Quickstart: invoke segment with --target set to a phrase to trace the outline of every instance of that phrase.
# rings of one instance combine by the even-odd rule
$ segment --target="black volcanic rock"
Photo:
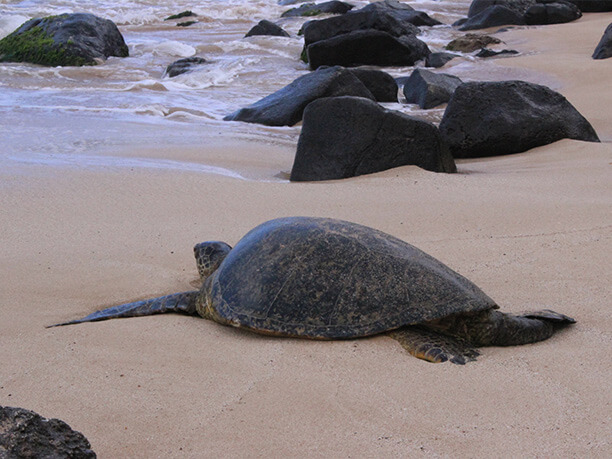
[[[494,57],[502,55],[514,55],[518,54],[518,51],[514,50],[509,50],[507,49],[498,51],[487,48],[483,48],[475,55],[476,57],[485,58]]]
[[[456,172],[456,167],[454,161],[440,137],[438,130],[433,124],[410,117],[400,112],[388,110],[370,100],[357,97],[320,98],[307,106],[290,179],[294,181],[315,181],[345,178],[382,171],[390,168],[408,165],[416,165],[430,171],[443,172]]]
[[[440,125],[440,132],[455,158],[466,158],[501,155],[522,152],[566,138],[598,142],[598,136],[588,121],[560,94],[546,87],[522,81],[504,81],[500,82],[470,82],[460,85],[455,91],[446,109]]]
[[[342,67],[328,67],[302,76],[283,88],[247,107],[241,109],[225,117],[225,121],[240,121],[275,126],[292,126],[301,120],[304,109],[308,104],[318,98],[351,95],[375,100],[374,96],[352,72]]]
[[[567,0],[574,4],[583,12],[607,12],[612,11],[612,0]]]
[[[187,72],[191,71],[195,68],[207,62],[206,59],[199,57],[189,57],[180,59],[167,66],[165,71],[165,75],[171,78]]]
[[[606,29],[603,35],[592,56],[593,59],[606,59],[612,57],[612,22]]]
[[[44,458],[68,458],[91,459],[96,458],[96,454],[92,451],[89,441],[79,432],[75,431],[66,423],[58,419],[47,419],[32,411],[21,408],[0,406],[0,457],[9,459]]]
[[[347,67],[363,65],[392,66],[409,66],[429,55],[430,51],[426,44],[413,35],[395,37],[387,33],[376,30],[360,30],[350,33],[336,36],[332,38],[315,42],[307,47],[307,56],[310,67],[314,69],[324,65],[339,65]]]
[[[524,15],[525,22],[529,25],[544,25],[570,22],[578,19],[583,16],[578,7],[572,3],[561,0],[559,0],[538,3],[529,8]]]
[[[290,35],[278,25],[270,21],[266,20],[261,20],[258,24],[252,27],[247,33],[244,37],[257,36],[276,36],[289,37]]]
[[[372,29],[382,31],[396,37],[407,35],[415,35],[419,33],[419,28],[411,24],[385,12],[373,11],[364,11],[358,10],[344,15],[308,22],[303,29],[303,33],[306,47],[313,43],[340,35],[360,30],[368,30]]]
[[[457,54],[442,52],[434,52],[427,56],[425,62],[425,67],[439,68],[444,66],[448,62],[458,56]]]
[[[358,68],[353,68],[348,70],[355,75],[374,96],[376,101],[381,102],[398,102],[398,86],[394,78],[384,71],[374,69]]]
[[[471,17],[458,28],[463,31],[481,29],[504,25],[524,25],[525,23],[524,15],[516,12],[515,10],[499,5],[494,5],[483,10],[477,14]]]
[[[351,10],[354,6],[344,2],[336,0],[320,3],[305,3],[298,7],[290,9],[281,14],[281,17],[302,17],[315,16],[321,14],[344,14]]]
[[[418,26],[430,26],[439,25],[442,23],[434,19],[422,11],[416,11],[406,3],[403,3],[396,0],[384,0],[369,4],[358,10],[360,12],[376,12],[390,15],[403,22],[408,22]]]
[[[502,6],[515,11],[518,14],[522,15],[532,6],[536,3],[536,0],[473,0],[469,8],[468,17],[472,17],[486,9],[493,6]]]
[[[403,88],[403,92],[408,103],[413,103],[418,104],[421,109],[429,109],[448,102],[456,88],[462,83],[462,80],[455,76],[446,74],[435,73],[431,71],[423,69],[415,69],[405,83]]]

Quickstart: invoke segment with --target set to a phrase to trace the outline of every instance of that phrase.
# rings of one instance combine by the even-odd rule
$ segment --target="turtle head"
[[[230,246],[224,242],[216,241],[206,241],[198,244],[194,246],[194,253],[196,258],[197,266],[202,282],[213,273],[219,266],[223,260],[231,250],[231,246]]]

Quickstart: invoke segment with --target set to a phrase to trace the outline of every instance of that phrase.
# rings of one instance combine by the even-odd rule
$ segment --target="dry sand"
[[[596,144],[566,140],[522,154],[459,162],[459,175],[433,174],[411,166],[348,180],[314,184],[264,183],[195,172],[35,166],[0,172],[1,237],[0,403],[32,409],[45,416],[61,418],[88,437],[100,457],[435,457],[612,457],[612,370],[612,237],[612,60],[594,61],[589,58],[612,14],[587,15],[574,24],[515,30],[502,35],[508,46],[528,54],[490,62],[544,72],[595,127],[605,142]],[[262,337],[190,317],[167,315],[46,329],[45,325],[82,316],[104,306],[193,288],[197,276],[190,247],[201,240],[221,239],[234,244],[246,231],[264,220],[287,215],[335,216],[375,227],[417,245],[475,282],[509,312],[546,306],[578,318],[578,323],[542,343],[520,347],[484,349],[478,361],[465,366],[429,364],[409,356],[396,342],[384,336],[336,343]],[[209,147],[174,152],[171,158],[236,169],[236,160],[270,177],[291,167],[293,148],[217,140]],[[162,155],[153,145],[143,145],[141,154]],[[241,151],[226,160],[219,151]]]

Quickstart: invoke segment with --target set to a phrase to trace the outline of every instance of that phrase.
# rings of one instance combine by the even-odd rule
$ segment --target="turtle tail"
[[[199,293],[198,291],[188,291],[136,302],[123,304],[97,311],[83,318],[47,326],[46,328],[89,322],[100,321],[109,319],[120,318],[143,316],[166,313],[178,313],[192,315],[196,315],[196,298]]]

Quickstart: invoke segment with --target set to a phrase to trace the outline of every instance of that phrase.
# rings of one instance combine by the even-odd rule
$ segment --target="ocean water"
[[[180,167],[172,156],[158,160],[145,157],[123,163],[112,155],[113,151],[137,146],[141,149],[194,147],[205,141],[205,133],[220,133],[255,142],[292,146],[296,144],[300,126],[275,128],[242,123],[221,121],[224,116],[277,90],[310,70],[298,59],[304,43],[297,33],[306,18],[280,18],[282,12],[292,7],[278,5],[277,0],[201,0],[195,4],[184,0],[164,1],[148,0],[80,1],[0,0],[0,38],[7,35],[28,19],[69,12],[88,12],[115,21],[129,47],[129,58],[111,58],[99,66],[53,68],[17,63],[0,63],[0,126],[3,142],[0,152],[0,168],[38,164],[61,167]],[[425,11],[445,24],[449,24],[466,15],[470,0],[423,0],[407,2],[416,9]],[[436,52],[459,33],[448,25],[424,28],[421,38]],[[195,71],[172,78],[164,76],[165,67],[179,58],[201,56],[210,61]],[[291,38],[273,37],[243,37],[246,32],[261,19],[273,20],[291,34]],[[421,111],[412,105],[397,103],[388,107],[435,121],[441,118],[443,109]],[[449,73],[469,77],[480,65],[474,58],[467,56],[448,69]],[[197,23],[189,27],[176,27],[177,21],[164,21],[165,17],[190,9],[197,14]],[[408,76],[412,67],[384,69],[394,76]],[[480,68],[479,79],[496,79],[497,75]],[[240,174],[220,168],[212,164],[209,173]],[[370,2],[351,1],[358,8]],[[194,165],[185,163],[185,169],[194,170]]]

